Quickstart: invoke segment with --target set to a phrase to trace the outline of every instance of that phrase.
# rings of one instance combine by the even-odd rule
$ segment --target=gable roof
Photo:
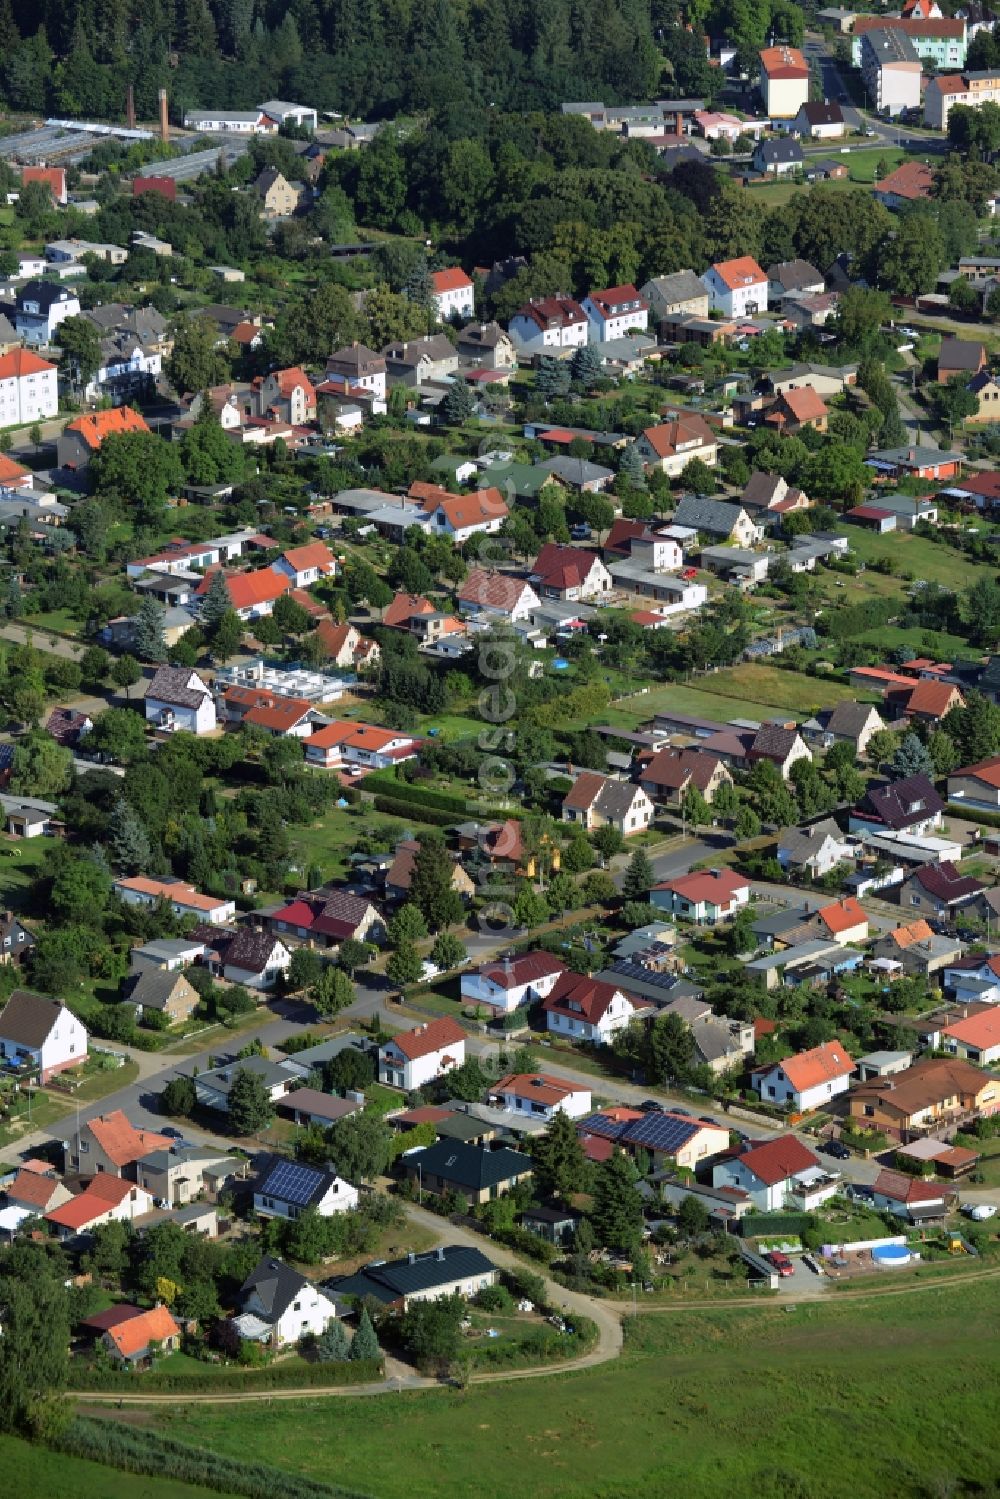
[[[160,1343],[180,1335],[181,1328],[166,1306],[159,1304],[152,1308],[115,1322],[105,1330],[105,1336],[123,1358],[131,1358],[146,1351],[152,1343]]]
[[[706,871],[682,876],[655,884],[653,888],[657,890],[667,890],[694,904],[705,902],[717,905],[724,904],[740,891],[749,888],[750,881],[724,868],[715,873]]]
[[[937,863],[930,863],[918,867],[911,876],[931,897],[950,903],[971,899],[986,889],[986,883],[974,877],[963,875],[952,861],[943,860]]]
[[[930,818],[943,811],[944,803],[927,776],[918,774],[879,786],[870,788],[860,805],[861,816],[875,818],[894,830],[899,831]]]
[[[810,126],[818,126],[843,123],[844,119],[843,112],[840,105],[836,102],[808,101],[800,107],[799,112]]]
[[[106,1115],[100,1115],[88,1121],[84,1127],[88,1129],[106,1156],[119,1168],[129,1165],[155,1150],[162,1149],[170,1150],[172,1142],[168,1137],[136,1128],[120,1108]]]
[[[455,1021],[448,1017],[438,1019],[418,1026],[410,1030],[396,1033],[388,1044],[394,1045],[410,1061],[431,1055],[450,1046],[464,1045],[467,1033]]]
[[[817,916],[834,936],[849,930],[868,921],[866,913],[854,896],[849,896],[818,909]]]
[[[625,284],[606,289],[591,291],[587,299],[605,319],[632,311],[643,312],[648,310],[648,305],[634,285]]]
[[[762,49],[759,54],[761,67],[769,79],[796,79],[808,76],[808,66],[801,50],[785,45],[779,45]]]
[[[991,1006],[986,1010],[951,1023],[943,1029],[943,1034],[968,1046],[985,1050],[1000,1046],[1000,1007]]]
[[[903,950],[917,943],[929,940],[935,935],[926,920],[921,918],[911,923],[894,929],[887,934],[888,940],[892,941],[898,949]]]
[[[804,153],[798,140],[793,137],[778,139],[766,140],[759,143],[754,153],[755,157],[767,163],[799,162],[804,160]]]
[[[471,288],[473,283],[470,277],[459,267],[452,267],[430,273],[430,281],[435,295],[439,295],[449,291]]]
[[[637,795],[644,794],[639,787],[630,782],[618,781],[597,772],[585,771],[579,775],[563,801],[563,807],[578,810],[595,809],[608,819],[622,819],[631,810]]]
[[[850,1075],[854,1069],[854,1063],[839,1041],[825,1043],[782,1060],[773,1066],[781,1069],[796,1092],[803,1093],[826,1082],[835,1081]]]
[[[642,435],[659,458],[671,457],[693,445],[715,445],[717,440],[704,418],[696,413],[686,413],[644,430]]]
[[[706,294],[704,284],[692,269],[687,269],[654,278],[643,287],[643,294],[649,296],[652,292],[664,303],[678,303],[703,299]]]
[[[795,387],[782,392],[779,396],[776,404],[784,405],[790,412],[797,423],[818,420],[827,415],[829,409],[819,394],[812,386],[807,385],[802,387]]]
[[[863,731],[874,713],[881,726],[882,720],[874,704],[856,702],[845,698],[836,704],[825,724],[827,731],[854,739]]]
[[[592,1025],[598,1025],[605,1015],[616,996],[622,992],[613,985],[590,977],[566,971],[559,977],[550,993],[543,1001],[542,1007],[544,1011],[582,1019]]]
[[[934,179],[932,170],[921,161],[906,161],[873,187],[874,194],[879,197],[890,196],[912,200],[925,199],[930,197]]]
[[[480,1191],[501,1185],[532,1172],[533,1164],[529,1156],[507,1148],[489,1149],[461,1141],[443,1140],[405,1157],[407,1169],[416,1169],[418,1162],[425,1176],[432,1175],[457,1186]]]
[[[569,297],[557,295],[533,300],[519,307],[514,315],[515,318],[530,319],[542,330],[549,327],[568,327],[587,322],[586,315],[579,303]]]
[[[205,700],[211,698],[211,694],[207,687],[199,688],[189,686],[192,677],[198,675],[189,667],[176,667],[161,665],[156,670],[147,690],[147,698],[151,701],[158,701],[173,705],[199,709]]]
[[[640,781],[670,790],[680,790],[690,781],[698,790],[704,792],[723,763],[717,756],[697,749],[680,749],[665,748],[657,752],[641,772]]]
[[[472,570],[460,588],[457,595],[460,602],[475,603],[509,613],[518,605],[526,589],[533,594],[529,584],[524,579],[490,569],[478,568]]]
[[[674,511],[673,524],[728,537],[742,517],[746,514],[741,505],[692,495],[684,495]]]
[[[0,357],[0,380],[25,378],[32,375],[56,371],[56,366],[45,360],[26,348],[17,348]]]
[[[484,525],[506,518],[509,513],[508,507],[499,489],[491,487],[462,495],[455,495],[443,490],[422,499],[421,508],[427,513],[432,515],[441,510],[454,530]]]
[[[244,1282],[239,1292],[241,1303],[245,1304],[251,1293],[255,1293],[266,1319],[271,1322],[277,1322],[302,1290],[310,1285],[308,1279],[278,1258],[264,1257]]]
[[[786,1135],[751,1148],[738,1157],[740,1162],[765,1185],[775,1186],[801,1172],[820,1165],[819,1158],[793,1135]]]
[[[296,572],[304,571],[313,568],[334,570],[336,561],[330,549],[321,540],[301,546],[284,550],[281,560],[285,562]]]
[[[384,626],[403,627],[415,615],[431,614],[436,612],[434,605],[423,596],[399,592],[385,609],[381,621]]]
[[[332,1286],[337,1293],[359,1296],[371,1295],[387,1303],[461,1281],[471,1281],[496,1274],[496,1267],[478,1248],[447,1244],[426,1255],[410,1255],[406,1258],[386,1263],[369,1265],[354,1275],[333,1281]]]
[[[36,1051],[43,1045],[66,1007],[60,1001],[23,989],[14,989],[0,1015],[0,1038]]]
[[[544,545],[531,565],[530,576],[548,587],[562,590],[582,586],[599,560],[595,552],[572,547],[553,542]]]
[[[558,974],[565,971],[565,963],[548,951],[541,950],[518,955],[513,958],[480,965],[479,975],[497,986],[506,990],[540,979],[554,973]]]
[[[62,1186],[53,1177],[29,1170],[22,1166],[18,1171],[14,1180],[6,1189],[7,1199],[13,1204],[37,1208],[42,1212],[46,1209],[53,1196]]]
[[[938,358],[938,369],[977,373],[986,362],[986,351],[981,343],[956,337],[942,338]]]
[[[711,268],[731,291],[748,285],[766,283],[767,277],[753,256],[744,256],[730,260],[713,264]]]
[[[194,995],[193,987],[182,971],[150,968],[145,968],[126,979],[123,994],[130,1003],[140,1005],[145,1009],[164,1010],[179,985]]]

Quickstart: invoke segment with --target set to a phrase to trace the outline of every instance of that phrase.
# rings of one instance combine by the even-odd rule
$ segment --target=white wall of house
[[[538,1119],[551,1120],[557,1112],[563,1111],[571,1118],[580,1118],[590,1113],[592,1109],[592,1096],[590,1090],[575,1090],[570,1092],[555,1106],[524,1096],[510,1092],[497,1095],[499,1107],[516,1115]]]
[[[764,1101],[777,1104],[791,1104],[797,1111],[806,1112],[819,1107],[834,1097],[848,1090],[850,1082],[849,1075],[823,1082],[800,1092],[795,1089],[781,1067],[777,1065],[766,1073],[756,1075],[753,1080],[754,1087]]]
[[[461,1066],[465,1060],[465,1039],[449,1044],[435,1051],[413,1059],[407,1058],[400,1048],[391,1041],[379,1049],[379,1078],[383,1083],[410,1091],[417,1089],[441,1075],[446,1070],[445,1059],[450,1058],[449,1066]]]
[[[288,970],[291,960],[290,952],[280,941],[275,940],[267,965],[261,972],[251,972],[233,965],[223,965],[222,976],[229,982],[241,984],[249,988],[262,991],[270,990]]]
[[[546,997],[551,991],[560,974],[554,970],[552,974],[524,983],[505,988],[479,973],[465,974],[460,981],[462,998],[472,1003],[487,1005],[502,1013],[511,1013],[522,1006]]]
[[[581,1016],[568,1016],[559,1012],[550,1011],[546,1013],[547,1030],[555,1034],[578,1041],[583,1040],[599,1044],[607,1044],[616,1033],[627,1026],[634,1013],[631,1003],[622,994],[617,993],[598,1022],[592,1024]]]
[[[57,415],[58,411],[58,381],[56,368],[52,366],[50,370],[0,380],[0,427],[30,422]]]
[[[729,317],[741,317],[767,311],[767,284],[766,279],[730,289],[713,267],[709,267],[701,278],[708,292],[711,309],[720,311]]]
[[[358,1205],[359,1195],[357,1188],[339,1176],[330,1185],[322,1199],[312,1206],[320,1217],[331,1217],[338,1213],[355,1209]],[[260,1216],[293,1220],[301,1216],[304,1209],[281,1199],[254,1192],[254,1209]]]

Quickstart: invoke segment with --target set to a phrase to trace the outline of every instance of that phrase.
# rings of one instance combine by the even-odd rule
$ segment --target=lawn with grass
[[[854,638],[861,643],[875,645],[887,653],[904,648],[916,656],[932,654],[936,659],[950,659],[970,652],[968,642],[961,637],[947,632],[930,630],[918,626],[909,628],[887,625],[874,628]]]
[[[615,704],[597,717],[604,723],[630,728],[660,712],[678,712],[724,722],[734,718],[767,719],[777,712],[793,714],[804,719],[819,709],[832,707],[845,698],[855,699],[857,693],[846,683],[818,678],[768,665],[748,662],[698,679],[698,685],[664,684]]]
[[[901,572],[911,573],[914,579],[937,583],[946,588],[959,591],[982,579],[994,580],[996,568],[974,562],[963,553],[950,546],[908,533],[896,532],[883,537],[855,526],[850,533],[851,552],[860,560],[869,563],[891,557]],[[901,580],[897,577],[895,585],[900,586]]]
[[[1000,1187],[1000,1138],[996,1137],[983,1140],[974,1135],[962,1133],[956,1137],[955,1143],[980,1154],[981,1158],[974,1174],[976,1178],[975,1182],[970,1182],[970,1186],[976,1188],[982,1187],[993,1188]]]
[[[490,1472],[489,1493],[496,1499],[543,1495],[608,1499],[625,1494],[682,1494],[687,1499],[712,1499],[734,1490],[761,1499],[924,1499],[933,1494],[996,1494],[1000,1478],[995,1432],[995,1392],[1000,1363],[996,1340],[975,1333],[994,1324],[1000,1311],[1000,1278],[968,1283],[954,1276],[943,1285],[923,1281],[917,1294],[849,1301],[831,1297],[793,1306],[777,1297],[754,1308],[684,1312],[681,1303],[631,1324],[624,1355],[614,1362],[570,1375],[431,1392],[394,1394],[373,1408],[370,1401],[300,1402],[223,1407],[189,1405],[158,1412],[156,1425],[178,1439],[248,1459],[274,1460],[314,1478],[357,1486],[384,1499],[429,1499],[469,1492],[472,1474]]]
[[[68,1094],[64,1099],[39,1090],[32,1093],[29,1110],[28,1096],[24,1093],[18,1095],[10,1104],[10,1112],[0,1122],[0,1149],[15,1145],[27,1134],[39,1129],[46,1129],[71,1111],[72,1106]]]
[[[349,855],[356,849],[362,836],[386,829],[418,832],[426,825],[418,824],[419,810],[405,817],[379,812],[369,804],[347,808],[333,807],[311,825],[295,827],[292,836],[292,848],[303,874],[310,865],[317,864],[321,869],[326,880],[345,873]]]
[[[10,1436],[1,1436],[0,1441],[0,1463],[6,1476],[5,1483],[9,1491],[27,1499],[46,1499],[55,1494],[72,1494],[75,1499],[213,1499],[214,1490],[165,1478],[141,1476],[107,1467],[95,1462],[45,1450]]]
[[[0,836],[0,909],[9,909],[22,914],[30,910],[30,890],[38,875],[40,866],[53,846],[51,840],[42,837],[31,839],[16,839],[6,836]]]

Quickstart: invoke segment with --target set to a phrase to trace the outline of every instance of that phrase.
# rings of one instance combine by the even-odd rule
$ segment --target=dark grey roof
[[[751,750],[752,754],[783,761],[791,751],[798,736],[797,728],[765,723],[756,733],[753,739]]]
[[[47,313],[53,306],[76,298],[77,293],[66,286],[43,280],[34,280],[25,284],[17,294],[17,308],[22,312],[27,302],[37,303],[43,313]]]
[[[792,163],[798,163],[804,160],[802,148],[798,141],[790,138],[764,141],[759,144],[754,154],[755,158],[767,164]]]
[[[63,1008],[61,1001],[21,989],[14,989],[0,1015],[0,1038],[34,1049],[41,1047],[49,1035]]]
[[[613,471],[582,458],[576,458],[565,455],[557,455],[538,464],[538,468],[554,476],[571,486],[578,486],[597,481],[608,481],[614,477]]]
[[[862,816],[867,812],[873,814],[888,827],[897,831],[903,830],[943,811],[945,804],[929,779],[922,775],[915,775],[870,789],[860,805]]]
[[[264,1257],[246,1280],[240,1290],[241,1303],[245,1304],[251,1292],[255,1292],[267,1320],[273,1322],[278,1320],[299,1295],[310,1283],[307,1278],[293,1269],[280,1259]]]
[[[264,1057],[253,1055],[236,1059],[220,1067],[197,1074],[196,1083],[227,1098],[237,1075],[242,1071],[251,1072],[260,1077],[268,1088],[288,1082],[288,1070]]]
[[[870,703],[860,703],[845,699],[838,703],[827,718],[825,726],[828,731],[848,737],[856,737],[865,727],[873,711],[877,711],[875,705]]]
[[[884,27],[876,27],[862,33],[862,51],[867,46],[873,51],[879,64],[898,62],[918,62],[919,58],[912,41],[906,33]]]
[[[146,695],[148,699],[168,703],[173,705],[198,709],[209,694],[207,690],[193,689],[187,685],[193,672],[191,668],[181,667],[159,666],[156,671],[149,685]]]
[[[148,968],[126,980],[122,996],[131,1003],[140,1005],[145,1009],[164,1010],[179,982],[188,983],[182,972]]]
[[[843,123],[844,118],[842,110],[839,104],[834,102],[808,101],[800,107],[800,112],[811,126]]]
[[[533,1170],[531,1159],[523,1154],[504,1148],[493,1150],[454,1140],[446,1140],[405,1156],[407,1170],[420,1166],[423,1172],[464,1188],[480,1191],[507,1183]]]
[[[955,338],[943,338],[939,351],[938,360],[939,369],[970,372],[974,373],[979,370],[983,355],[983,346],[978,341]]]
[[[247,972],[257,974],[263,972],[266,967],[276,943],[276,938],[266,931],[243,926],[219,954],[224,965],[234,967]]]
[[[776,494],[785,492],[786,485],[783,477],[758,470],[753,472],[742,493],[741,501],[744,506],[751,506],[755,508],[767,508],[773,501]]]
[[[745,513],[740,505],[686,494],[679,502],[673,517],[674,524],[727,537],[731,534],[741,515]]]
[[[779,282],[786,292],[801,290],[818,284],[822,286],[824,279],[822,274],[813,266],[801,259],[797,258],[787,262],[776,263],[768,268],[767,273],[768,280]]]
[[[648,299],[654,296],[668,305],[681,303],[707,297],[707,292],[704,284],[693,270],[687,269],[670,274],[653,278],[642,288],[642,295]]]
[[[361,1297],[372,1295],[385,1303],[462,1280],[494,1274],[497,1267],[477,1248],[449,1244],[427,1255],[411,1255],[406,1258],[378,1265],[370,1265],[352,1276],[331,1280],[327,1285],[339,1295],[347,1294]]]

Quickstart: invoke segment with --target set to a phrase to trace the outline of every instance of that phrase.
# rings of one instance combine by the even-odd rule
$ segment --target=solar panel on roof
[[[622,977],[641,980],[657,987],[668,989],[674,986],[678,980],[676,975],[651,969],[643,965],[624,960],[614,964],[611,972]]]
[[[687,1121],[664,1114],[651,1114],[630,1123],[622,1133],[621,1138],[667,1154],[673,1154],[689,1140],[697,1127]]]
[[[317,1189],[325,1180],[325,1173],[318,1169],[293,1162],[283,1162],[276,1167],[265,1181],[262,1192],[286,1202],[303,1206],[308,1205]]]

